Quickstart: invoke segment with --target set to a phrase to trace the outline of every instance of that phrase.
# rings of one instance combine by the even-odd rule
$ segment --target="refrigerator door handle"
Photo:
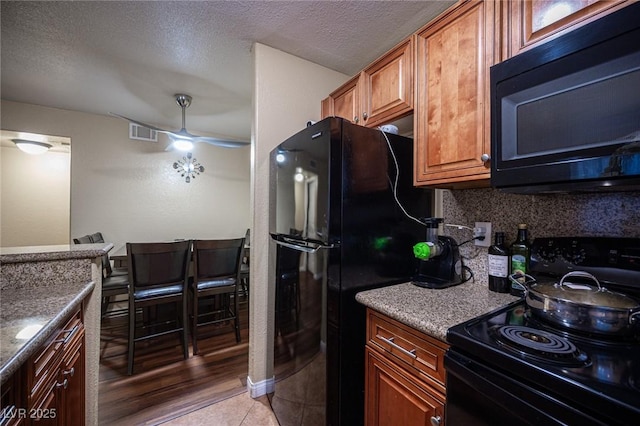
[[[275,243],[277,244],[291,249],[308,253],[314,253],[322,249],[329,249],[337,247],[333,244],[327,245],[315,244],[307,242],[303,242],[299,241],[291,242],[283,241],[278,239],[274,239]]]

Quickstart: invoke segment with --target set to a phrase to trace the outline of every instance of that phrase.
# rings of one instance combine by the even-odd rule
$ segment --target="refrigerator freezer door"
[[[329,185],[330,149],[333,127],[339,126],[340,122],[335,120],[325,120],[305,129],[280,144],[272,153],[272,161],[275,166],[275,176],[272,180],[275,185],[275,229],[270,230],[272,234],[285,235],[298,239],[318,242],[319,244],[327,243]]]

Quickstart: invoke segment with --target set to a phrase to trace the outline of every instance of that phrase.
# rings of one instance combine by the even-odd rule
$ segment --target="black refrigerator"
[[[283,142],[271,152],[271,237],[276,245],[276,284],[274,361],[276,382],[271,404],[282,426],[308,424],[355,425],[364,424],[364,385],[365,307],[356,302],[355,295],[361,291],[412,280],[417,264],[412,251],[414,243],[425,240],[426,228],[417,219],[432,216],[433,191],[413,186],[413,143],[412,139],[353,124],[346,120],[331,117],[311,125]]]

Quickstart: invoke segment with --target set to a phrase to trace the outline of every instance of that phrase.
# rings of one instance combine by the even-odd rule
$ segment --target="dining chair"
[[[102,259],[103,279],[113,275],[113,276],[128,275],[126,268],[112,268],[108,254],[103,254]],[[103,236],[100,231],[95,233],[84,235],[84,236],[73,239],[74,244],[87,244],[104,243],[105,241]]]
[[[177,332],[181,334],[184,360],[188,358],[188,316],[187,307],[188,275],[191,256],[191,240],[184,241],[153,243],[126,243],[129,274],[129,306],[128,311],[129,325],[128,348],[128,375],[133,374],[135,343],[141,341]],[[176,310],[175,318],[171,321],[163,317],[153,318],[143,315],[142,308],[148,308],[166,304],[175,304]]]
[[[240,281],[240,270],[244,245],[244,237],[235,239],[203,240],[194,240],[193,245],[194,272],[192,282],[190,286],[192,301],[192,343],[194,355],[198,353],[197,341],[198,337],[198,328],[207,325],[233,321],[237,343],[241,342],[239,317],[238,289]]]
[[[116,313],[113,311],[109,312],[109,305],[114,301],[113,297],[120,295],[127,295],[129,291],[129,279],[128,275],[112,275],[102,279],[102,291],[101,314],[103,318],[106,314],[118,313],[122,313],[126,311],[126,309],[118,309]]]
[[[106,315],[110,304],[115,296],[128,294],[128,272],[126,268],[112,268],[108,254],[102,255],[102,291],[101,316]],[[74,244],[84,244],[105,243],[104,238],[100,231],[93,234],[89,234],[73,239]]]
[[[242,260],[240,267],[240,289],[245,302],[242,303],[248,302],[249,296],[250,263],[250,229],[247,229],[245,236]]]

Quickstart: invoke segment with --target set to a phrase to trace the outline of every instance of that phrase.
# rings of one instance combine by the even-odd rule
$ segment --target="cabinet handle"
[[[73,377],[75,372],[75,368],[73,366],[70,370],[64,371],[63,370],[63,375],[65,376],[69,375],[67,376]]]
[[[489,154],[483,153],[480,158],[483,163],[489,162],[491,158]]]
[[[59,388],[61,387],[66,390],[68,387],[69,380],[66,377],[62,383],[56,383],[56,387]]]
[[[71,339],[74,334],[78,331],[79,327],[78,325],[75,325],[72,329],[68,330],[63,330],[62,333],[68,333],[67,336],[62,339],[56,340],[55,343],[62,343],[67,344]]]
[[[363,119],[366,120],[368,119],[368,115],[367,112],[363,112]]]
[[[414,349],[408,350],[403,348],[394,342],[395,337],[386,338],[378,334],[376,337],[382,340],[392,346],[396,348],[402,352],[415,359],[417,358],[416,351],[416,349]]]
[[[430,418],[430,422],[432,426],[439,426],[441,423],[441,416],[433,416]]]
[[[358,124],[357,123],[359,122],[359,118],[358,116],[354,116],[354,120],[353,118],[354,123]]]

